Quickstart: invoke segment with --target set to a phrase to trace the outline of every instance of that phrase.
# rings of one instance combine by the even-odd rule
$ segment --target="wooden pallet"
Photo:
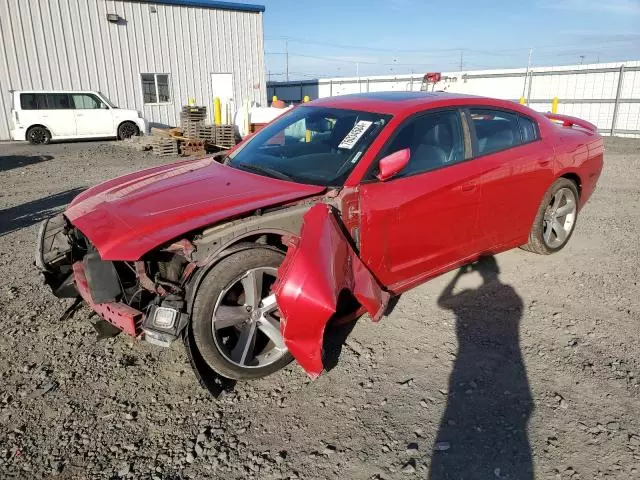
[[[215,142],[216,126],[212,125],[200,125],[198,131],[197,138],[209,141]]]
[[[154,136],[150,143],[152,152],[159,156],[170,156],[178,154],[178,142],[171,138],[158,136]]]
[[[206,107],[196,106],[183,106],[180,116],[182,131],[182,135],[189,138],[198,138],[199,128],[204,125],[206,118],[207,111]]]
[[[228,148],[232,147],[236,145],[235,130],[234,125],[216,125],[215,142],[216,145],[222,148]]]

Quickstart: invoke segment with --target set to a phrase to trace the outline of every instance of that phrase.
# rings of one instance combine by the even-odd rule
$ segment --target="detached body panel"
[[[279,280],[274,289],[282,317],[281,330],[286,346],[297,361],[313,379],[323,371],[322,352],[324,329],[337,310],[339,295],[344,290],[349,290],[376,322],[382,316],[390,296],[383,290],[355,252],[339,226],[338,221],[330,206],[321,203],[313,206],[305,216],[300,237],[291,240],[287,255],[278,273]]]

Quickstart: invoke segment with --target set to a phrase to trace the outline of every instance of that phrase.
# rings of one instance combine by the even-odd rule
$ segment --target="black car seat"
[[[444,126],[439,124],[435,125],[431,124],[426,131],[422,129],[416,129],[414,132],[414,138],[411,149],[411,157],[408,165],[403,172],[403,175],[409,175],[434,169],[446,164],[449,157],[449,153],[446,149],[439,145],[440,138],[445,146],[447,140]],[[451,142],[451,138],[449,134],[449,142]]]
[[[484,147],[484,151],[488,152],[492,152],[502,150],[510,147],[515,144],[515,139],[513,130],[510,125],[506,125],[505,127],[496,132],[489,136]]]

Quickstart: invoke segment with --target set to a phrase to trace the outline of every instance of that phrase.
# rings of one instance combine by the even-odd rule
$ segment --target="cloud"
[[[640,0],[544,0],[539,4],[541,8],[564,10],[596,11],[614,14],[623,14],[627,15],[632,14],[640,14]]]

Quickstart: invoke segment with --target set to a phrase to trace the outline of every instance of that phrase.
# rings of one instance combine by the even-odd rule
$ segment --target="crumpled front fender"
[[[342,230],[331,206],[321,203],[314,206],[305,214],[300,236],[291,238],[287,255],[278,272],[278,280],[273,290],[281,313],[281,330],[286,347],[311,378],[319,376],[323,369],[322,354],[323,338],[325,327],[338,308],[338,299],[342,290],[350,291],[376,322],[385,311],[390,295],[382,289],[376,280],[354,251]]]

